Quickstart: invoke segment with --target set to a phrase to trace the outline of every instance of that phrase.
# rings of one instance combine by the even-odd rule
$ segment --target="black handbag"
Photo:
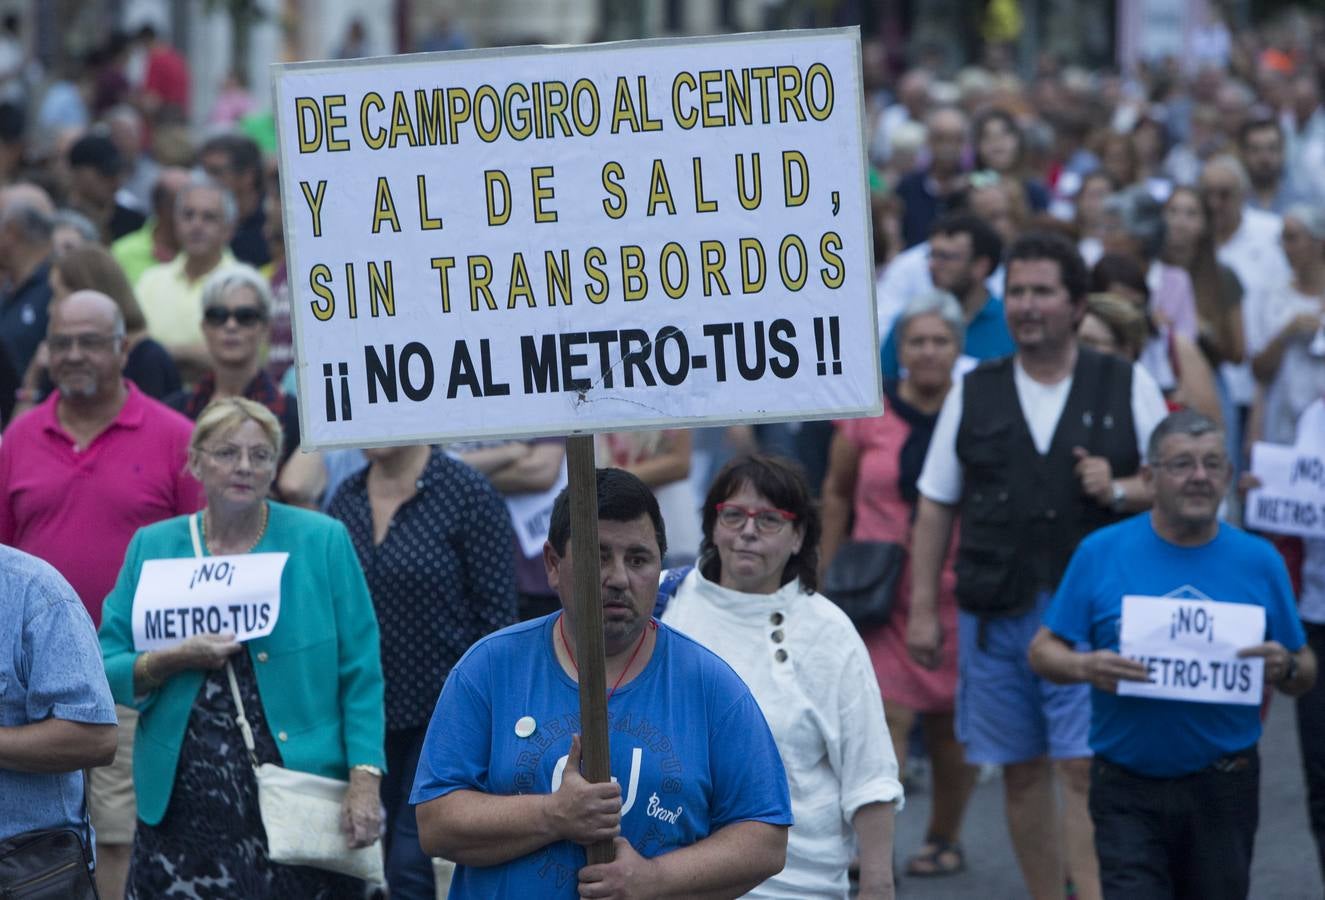
[[[906,549],[902,545],[890,542],[849,540],[840,547],[826,571],[822,593],[843,609],[854,624],[860,628],[879,626],[888,621],[894,605],[898,585],[907,557]]]
[[[0,900],[97,900],[98,896],[92,875],[89,852],[78,832],[68,828],[29,831],[0,842]]]

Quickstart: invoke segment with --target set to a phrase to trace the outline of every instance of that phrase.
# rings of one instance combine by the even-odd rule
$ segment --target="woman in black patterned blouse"
[[[392,900],[434,897],[431,863],[419,846],[414,810],[408,802],[422,740],[443,682],[455,662],[478,638],[518,620],[509,513],[500,495],[482,475],[428,445],[366,450],[371,465],[344,481],[327,511],[346,524],[366,576],[379,622],[385,686],[387,771],[382,784],[382,799],[387,811],[386,869]]]

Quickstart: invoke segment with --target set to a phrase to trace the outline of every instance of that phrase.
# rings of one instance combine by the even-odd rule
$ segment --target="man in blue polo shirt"
[[[1119,681],[1150,681],[1147,666],[1118,654],[1123,596],[1192,598],[1258,605],[1265,608],[1265,633],[1247,635],[1240,656],[1263,658],[1265,682],[1294,697],[1307,692],[1315,682],[1316,660],[1305,640],[1284,563],[1269,543],[1218,521],[1217,510],[1232,476],[1222,434],[1211,420],[1187,409],[1168,416],[1151,434],[1143,477],[1154,488],[1153,510],[1091,534],[1077,549],[1030,649],[1030,665],[1044,678],[1058,682],[1089,682],[1092,686],[1090,745],[1094,753],[1089,800],[1105,898],[1245,898],[1258,815],[1259,767],[1256,745],[1262,732],[1258,706],[1117,695]]]
[[[987,279],[1000,266],[1004,245],[998,234],[983,218],[967,211],[947,215],[935,225],[929,240],[929,271],[934,287],[953,294],[961,302],[966,320],[964,354],[978,361],[1012,354],[1016,348],[1007,325],[1001,300],[992,294],[987,286]],[[881,361],[884,377],[893,381],[900,377],[897,349],[897,335],[895,325],[887,336],[881,351]]]
[[[0,846],[13,837],[35,830],[71,828],[90,840],[91,834],[84,797],[84,768],[110,764],[116,750],[116,716],[91,619],[75,591],[49,564],[20,551],[0,545]],[[0,872],[0,895],[9,886]]]

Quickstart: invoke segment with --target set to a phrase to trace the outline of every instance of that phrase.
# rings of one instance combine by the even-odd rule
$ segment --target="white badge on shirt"
[[[1264,641],[1266,616],[1264,607],[1251,604],[1220,602],[1197,598],[1157,597],[1128,595],[1123,597],[1120,630],[1120,654],[1147,666],[1149,682],[1118,681],[1118,695],[1258,706],[1262,701],[1263,658],[1237,658],[1237,650]]]
[[[280,614],[280,581],[289,553],[259,553],[235,555],[149,560],[143,564],[133,602],[132,621],[135,650],[141,652],[170,648],[197,634],[233,633],[240,642],[271,634]]]

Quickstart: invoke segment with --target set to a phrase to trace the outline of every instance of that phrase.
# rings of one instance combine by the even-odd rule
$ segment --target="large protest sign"
[[[1260,442],[1253,444],[1250,469],[1262,485],[1248,493],[1244,514],[1246,527],[1266,532],[1316,538],[1325,537],[1325,401],[1317,399],[1303,413],[1297,425],[1297,444],[1291,447]]]
[[[237,555],[148,560],[144,562],[133,602],[131,619],[136,651],[164,650],[196,635],[233,633],[240,642],[269,635],[280,615],[280,581],[289,553],[257,553]]]
[[[878,414],[880,401],[858,32],[842,29],[574,47],[524,48],[280,66],[275,91],[303,441],[310,448]]]
[[[1265,608],[1256,605],[1187,598],[1132,596],[1123,597],[1120,631],[1120,654],[1146,665],[1149,682],[1119,681],[1119,695],[1243,705],[1260,705],[1262,698],[1264,659],[1255,657],[1238,659],[1237,650],[1263,642],[1265,631]]]

